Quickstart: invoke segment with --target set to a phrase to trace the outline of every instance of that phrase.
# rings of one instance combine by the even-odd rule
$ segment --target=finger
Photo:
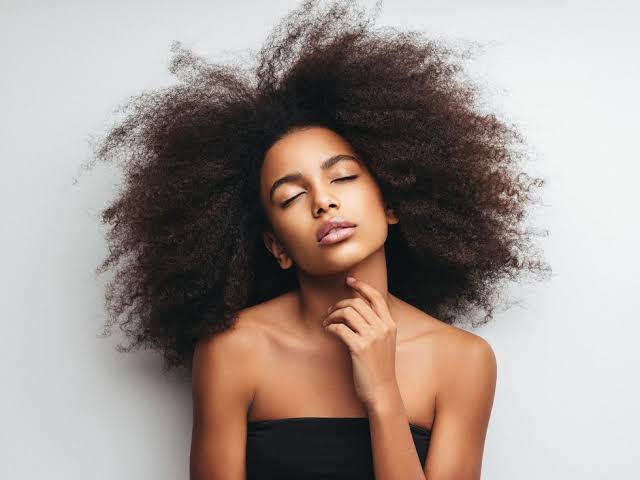
[[[367,335],[371,326],[353,307],[349,306],[334,310],[327,316],[323,323],[324,326],[334,323],[345,323],[354,331],[361,335]]]
[[[372,286],[361,280],[356,279],[353,277],[347,277],[347,284],[362,295],[364,296],[378,316],[381,319],[387,324],[391,324],[395,323],[390,315],[386,301],[380,292]]]
[[[381,321],[374,310],[371,307],[364,299],[357,297],[359,298],[349,298],[341,300],[336,303],[330,307],[329,313],[330,312],[339,308],[350,306],[357,310],[360,315],[370,324],[375,325]]]
[[[356,352],[360,344],[361,340],[357,333],[353,332],[348,326],[342,323],[333,323],[328,325],[325,328],[326,331],[340,338],[346,345],[351,352]]]

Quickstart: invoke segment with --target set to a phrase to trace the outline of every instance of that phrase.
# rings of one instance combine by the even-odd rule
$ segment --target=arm
[[[252,351],[255,351],[255,343],[247,332],[235,327],[199,342],[195,349],[192,372],[193,422],[190,461],[190,480],[244,480],[246,476],[245,465],[246,431],[247,412],[254,395],[254,372]]]
[[[427,480],[479,480],[481,476],[481,468],[484,444],[495,393],[497,368],[495,355],[490,345],[482,337],[474,336],[464,340],[463,344],[451,354],[443,371],[440,387],[436,396],[436,412],[429,451],[424,470]]]
[[[465,339],[461,346],[452,350],[451,358],[445,363],[441,384],[436,397],[436,412],[427,459],[423,470],[419,460],[408,424],[408,419],[398,390],[389,391],[369,408],[370,429],[376,480],[414,479],[419,480],[479,480],[480,476],[483,448],[494,396],[496,377],[496,360],[490,345],[482,337],[474,336]]]
[[[369,407],[368,412],[375,478],[377,480],[425,480],[423,472],[410,429],[409,422],[399,390],[395,388]]]

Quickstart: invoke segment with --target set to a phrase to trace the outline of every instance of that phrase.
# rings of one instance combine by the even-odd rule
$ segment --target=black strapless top
[[[374,480],[374,475],[369,422],[368,417],[292,417],[281,419],[248,421],[247,426],[246,463],[246,480],[266,479],[331,480]],[[424,467],[431,435],[431,431],[410,423],[409,425],[420,462]]]

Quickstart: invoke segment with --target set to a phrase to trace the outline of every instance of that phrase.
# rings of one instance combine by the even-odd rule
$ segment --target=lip
[[[352,227],[341,227],[333,231],[326,235],[318,242],[322,245],[328,245],[336,243],[350,237],[354,233],[356,226]]]
[[[352,222],[346,220],[341,216],[335,216],[326,221],[318,228],[316,236],[317,242],[321,243],[323,238],[334,228],[347,228],[351,229],[357,225]]]

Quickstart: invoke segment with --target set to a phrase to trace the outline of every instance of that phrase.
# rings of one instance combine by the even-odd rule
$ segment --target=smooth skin
[[[496,359],[492,348],[482,337],[444,323],[389,293],[384,247],[389,225],[400,221],[391,209],[387,209],[374,178],[344,139],[331,130],[316,126],[290,132],[267,151],[261,173],[261,199],[273,229],[263,234],[264,244],[283,268],[297,267],[299,289],[241,311],[235,327],[198,343],[193,359],[193,424],[190,467],[192,480],[245,480],[246,421],[298,417],[369,417],[372,425],[372,449],[377,480],[391,480],[408,471],[406,478],[476,480],[480,478],[483,450],[496,387]],[[337,214],[358,225],[352,237],[332,245],[318,245],[315,231],[322,222]],[[370,328],[379,321],[391,326],[364,350],[368,354],[354,357],[355,326]],[[423,472],[418,459],[406,421],[433,431]],[[372,318],[372,297],[383,303],[384,317]],[[296,173],[298,177],[272,187],[281,178]],[[355,276],[359,289],[346,283],[347,276]]]

